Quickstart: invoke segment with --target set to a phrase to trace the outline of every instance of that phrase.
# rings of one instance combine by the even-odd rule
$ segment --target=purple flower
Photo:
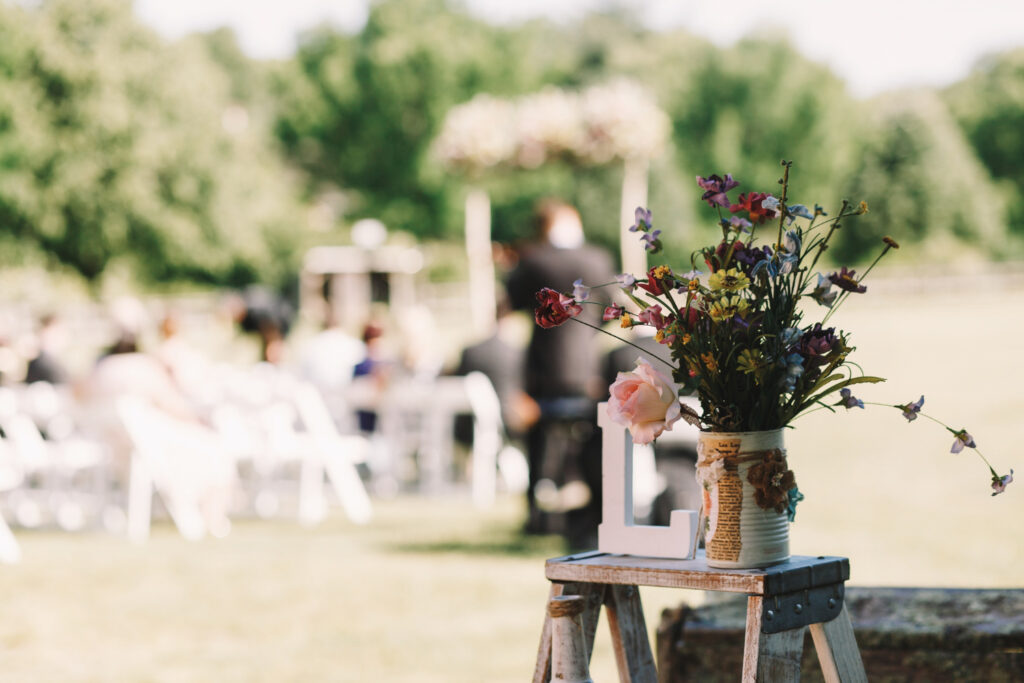
[[[616,280],[622,289],[631,290],[635,288],[636,284],[636,279],[632,274],[624,273],[615,276]]]
[[[855,407],[864,408],[864,404],[863,401],[853,396],[851,391],[846,387],[839,392],[842,398],[840,402],[839,402],[834,405],[841,405],[848,409]]]
[[[576,302],[582,302],[589,298],[590,288],[583,285],[582,283],[582,279],[578,279],[573,282],[573,297]]]
[[[645,243],[644,246],[646,250],[652,253],[657,253],[662,247],[662,243],[658,237],[662,231],[660,230],[655,230],[650,233],[645,233],[641,235],[641,240]]]
[[[914,421],[920,412],[924,402],[924,396],[922,395],[918,401],[902,405],[895,406],[903,411],[903,416],[910,422]]]
[[[846,292],[861,293],[866,292],[866,286],[861,285],[855,278],[855,271],[847,269],[844,265],[839,273],[834,273],[829,276],[829,280],[838,287]]]
[[[951,449],[951,453],[959,453],[965,448],[963,447],[975,448],[976,444],[973,438],[964,428],[959,431],[954,433],[956,437]]]
[[[720,221],[720,225],[724,228],[733,228],[743,233],[750,233],[749,227],[750,229],[753,224],[748,220],[737,216],[733,216],[729,218],[722,218]]]
[[[1006,486],[1013,481],[1013,469],[1011,469],[1009,474],[1001,477],[994,473],[992,479],[993,496],[997,495],[1005,491]]]
[[[731,174],[726,174],[724,179],[715,174],[707,178],[697,176],[697,183],[705,192],[700,199],[707,201],[710,206],[715,206],[730,207],[730,202],[726,193],[740,184],[732,178]]]
[[[643,231],[645,232],[652,227],[652,212],[644,207],[637,207],[635,211],[635,223],[629,227],[629,231],[635,232],[638,231]]]
[[[797,350],[805,360],[804,366],[810,373],[812,380],[818,376],[820,367],[826,364],[828,355],[838,348],[840,340],[836,337],[834,328],[823,329],[820,323],[816,323],[813,327],[802,335]]]

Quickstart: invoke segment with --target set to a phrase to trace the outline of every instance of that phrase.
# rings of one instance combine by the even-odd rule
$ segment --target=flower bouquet
[[[734,202],[728,194],[740,185],[731,175],[696,178],[707,204],[716,211],[722,240],[694,252],[685,271],[658,264],[641,277],[623,273],[614,282],[595,285],[621,288],[624,299],[605,308],[603,319],[626,328],[649,326],[656,340],[667,347],[671,360],[640,358],[634,371],[621,373],[611,387],[607,408],[610,419],[627,427],[635,443],[649,443],[681,419],[701,429],[696,476],[704,491],[703,528],[709,565],[730,567],[762,566],[788,558],[788,525],[802,496],[787,462],[782,433],[799,416],[811,411],[862,408],[866,404],[852,393],[856,385],[885,381],[863,373],[851,359],[850,335],[828,323],[847,298],[866,293],[865,278],[883,256],[900,246],[890,236],[883,239],[877,257],[860,275],[844,266],[834,272],[818,272],[819,261],[844,223],[868,211],[867,204],[845,202],[832,216],[820,206],[789,203],[790,162],[783,161],[780,196],[757,192],[740,193]],[[535,319],[544,328],[574,319],[588,302],[590,286],[578,280],[572,293],[541,290]],[[924,398],[893,406],[910,422],[920,415],[939,423],[953,435],[953,453],[972,448],[988,467],[994,496],[1004,491],[1013,474],[999,475],[978,449],[968,430],[953,428],[921,412]],[[660,230],[654,229],[651,211],[638,207],[632,227],[652,255],[661,250]],[[702,408],[699,413],[678,401],[678,396],[695,394]]]

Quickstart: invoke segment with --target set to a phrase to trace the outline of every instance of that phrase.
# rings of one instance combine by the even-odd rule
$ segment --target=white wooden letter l
[[[598,405],[598,424],[602,431],[602,478],[603,486],[602,521],[598,530],[598,549],[603,552],[675,559],[690,559],[695,555],[698,526],[698,512],[693,510],[672,510],[669,526],[634,525],[633,496],[633,440],[625,427],[614,422],[607,416],[607,402]]]

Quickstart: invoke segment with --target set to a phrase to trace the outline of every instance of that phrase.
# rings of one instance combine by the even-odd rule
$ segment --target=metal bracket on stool
[[[842,610],[846,584],[837,583],[831,585],[815,587],[791,593],[781,594],[764,599],[763,604],[762,633],[770,634],[806,626],[811,624],[828,622],[837,617]]]

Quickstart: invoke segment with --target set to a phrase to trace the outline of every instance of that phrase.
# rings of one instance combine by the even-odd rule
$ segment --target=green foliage
[[[847,95],[843,82],[823,66],[808,61],[783,41],[746,40],[727,50],[707,48],[696,54],[690,77],[679,83],[666,104],[675,124],[675,140],[691,174],[732,173],[744,183],[739,190],[777,193],[780,159],[797,160],[800,184],[791,189],[791,201],[807,203],[812,196],[831,203],[839,179],[847,172],[860,130],[857,124],[859,106]]]
[[[968,78],[948,89],[943,95],[958,122],[963,128],[974,151],[993,177],[1001,181],[1008,200],[1007,223],[1011,231],[1024,237],[1024,48],[989,57],[980,62]]]
[[[294,236],[301,233],[301,211],[287,173],[275,153],[258,112],[240,104],[248,83],[239,76],[247,66],[236,58],[234,78],[222,67],[231,53],[230,39],[220,34],[207,43],[193,38],[167,47],[134,21],[129,3],[121,0],[53,0],[32,11],[0,5],[0,34],[13,37],[0,50],[0,231],[37,244],[42,250],[95,281],[112,261],[128,260],[142,279],[156,282],[180,279],[236,285],[259,279],[280,283],[294,267]]]
[[[921,91],[884,97],[872,103],[876,119],[872,133],[863,143],[858,162],[847,186],[852,197],[869,202],[870,211],[855,228],[841,230],[832,257],[840,262],[863,261],[881,248],[881,237],[892,234],[905,246],[912,245],[922,260],[949,260],[954,253],[958,259],[970,253],[1006,258],[1007,254],[1001,201],[987,174],[944,105],[933,93]]]

